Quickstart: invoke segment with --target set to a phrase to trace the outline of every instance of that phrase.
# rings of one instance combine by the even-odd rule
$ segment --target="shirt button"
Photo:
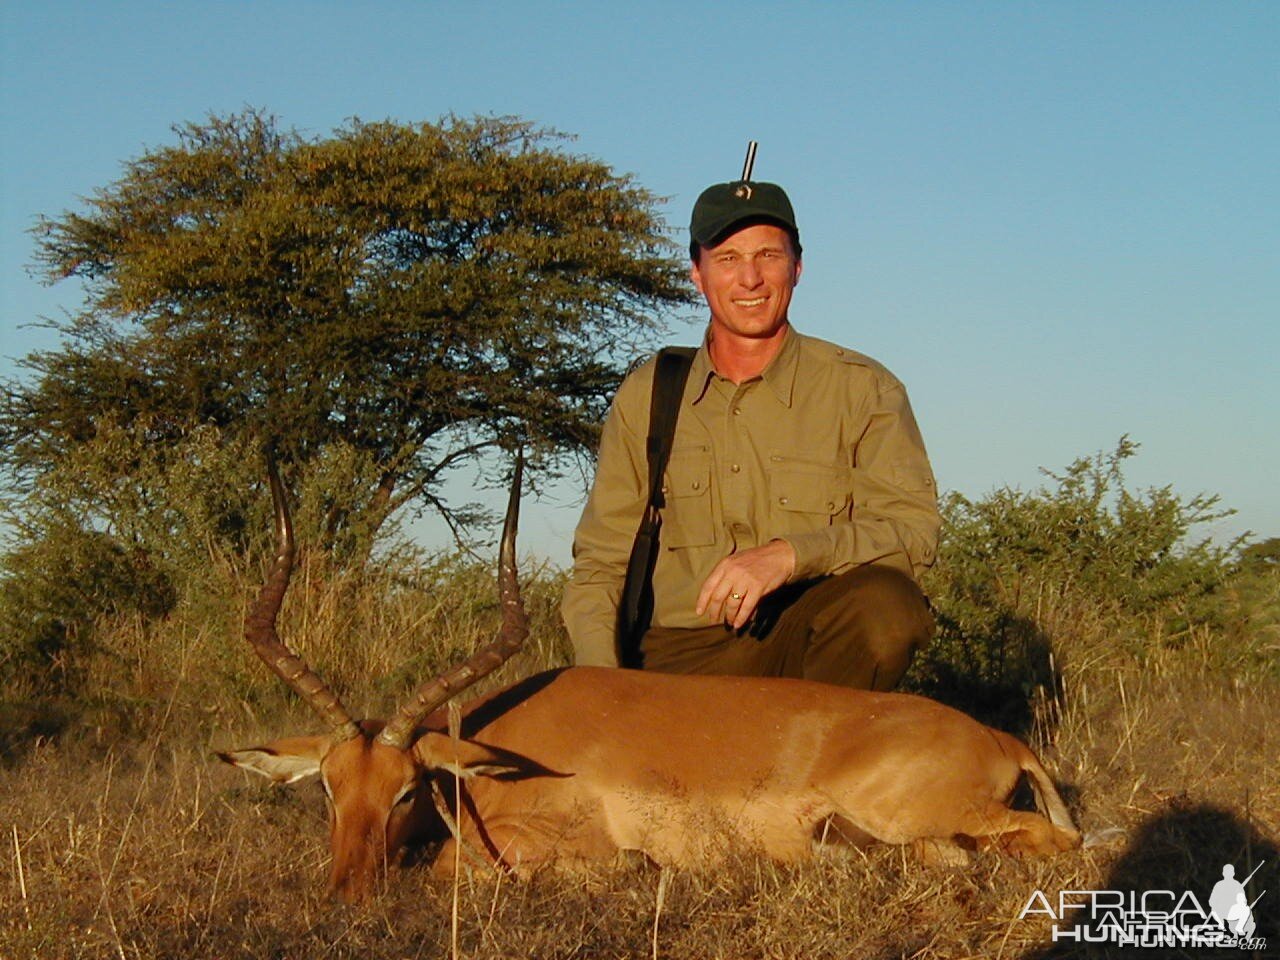
[[[692,488],[695,490],[700,489],[700,481],[692,481]]]
[[[741,415],[742,411],[740,407],[734,407],[732,412],[735,417]]]
[[[735,463],[731,467],[731,471],[736,474],[740,472],[741,466]]]
[[[787,505],[789,502],[789,498],[785,496],[779,498],[779,504],[783,505]]]

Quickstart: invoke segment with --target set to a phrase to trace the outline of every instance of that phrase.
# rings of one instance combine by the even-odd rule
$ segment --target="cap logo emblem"
[[[750,185],[743,183],[734,190],[734,195],[740,199],[751,199],[753,190]]]

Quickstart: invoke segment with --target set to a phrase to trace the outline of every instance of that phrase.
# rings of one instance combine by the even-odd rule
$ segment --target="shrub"
[[[29,491],[13,493],[5,501],[11,532],[7,551],[0,559],[0,701],[29,702],[49,711],[60,701],[65,713],[85,707],[85,660],[110,648],[123,635],[152,632],[156,622],[182,607],[182,623],[215,626],[219,636],[235,636],[247,593],[260,580],[259,564],[271,553],[273,529],[259,450],[210,426],[191,430],[169,448],[148,443],[145,420],[124,427],[108,418],[96,423],[93,437],[72,448]],[[289,480],[296,490],[294,518],[297,540],[315,568],[346,587],[359,580],[377,550],[390,555],[402,543],[397,523],[384,517],[377,526],[358,521],[376,513],[357,499],[368,496],[370,460],[348,446],[336,444],[320,452]],[[164,649],[152,648],[153,655],[164,659]]]
[[[1199,630],[1226,631],[1240,614],[1225,591],[1234,574],[1241,540],[1226,544],[1191,537],[1196,527],[1231,514],[1218,506],[1218,497],[1204,494],[1183,498],[1167,486],[1136,492],[1126,488],[1122,464],[1136,453],[1138,445],[1124,436],[1112,452],[1076,459],[1062,473],[1044,472],[1054,482],[1031,493],[1004,486],[977,500],[952,492],[943,501],[944,526],[939,558],[926,583],[940,623],[939,635],[913,675],[915,684],[936,695],[965,701],[979,712],[1021,711],[1038,689],[1053,692],[1063,657],[1080,658],[1120,648],[1140,658],[1185,642]]]
[[[111,536],[60,523],[44,530],[41,539],[15,549],[0,559],[0,660],[4,670],[0,677],[30,677],[33,670],[60,691],[73,686],[76,657],[91,640],[94,622],[105,614],[137,613],[152,618],[168,614],[177,599],[170,577],[151,563],[145,551],[127,549]]]

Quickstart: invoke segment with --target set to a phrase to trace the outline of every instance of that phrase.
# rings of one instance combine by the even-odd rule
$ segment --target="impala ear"
[[[518,755],[462,739],[455,740],[445,734],[429,731],[416,741],[412,748],[415,755],[425,768],[442,770],[462,779],[480,776],[514,779],[527,772],[529,763]]]
[[[311,736],[280,739],[261,746],[234,751],[220,752],[216,755],[225,762],[262,775],[277,783],[290,784],[319,773],[321,761],[332,746],[332,739],[328,736]]]

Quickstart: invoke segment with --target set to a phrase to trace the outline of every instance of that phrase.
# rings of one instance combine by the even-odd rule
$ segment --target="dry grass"
[[[661,871],[633,864],[606,865],[586,877],[545,874],[525,884],[470,877],[457,886],[457,951],[459,957],[878,958],[1024,958],[1114,955],[1101,948],[1074,953],[1050,945],[1045,921],[1017,917],[1034,890],[1163,888],[1207,894],[1225,862],[1266,865],[1250,889],[1268,891],[1258,908],[1259,933],[1279,944],[1280,844],[1280,682],[1263,677],[1246,686],[1218,672],[1221,653],[1186,644],[1142,659],[1107,649],[1099,635],[1090,655],[1065,660],[1060,696],[1036,709],[1038,745],[1085,830],[1121,827],[1124,841],[1029,863],[980,854],[965,868],[931,867],[898,847],[822,857],[807,865],[784,868],[745,857],[713,875]],[[158,626],[122,625],[95,658],[94,706],[58,739],[26,743],[0,776],[0,958],[444,957],[451,954],[454,889],[419,870],[396,871],[392,888],[366,907],[347,908],[324,899],[327,847],[319,786],[274,790],[212,760],[212,751],[314,726],[247,655],[233,633],[238,607],[217,616],[194,612]],[[353,709],[382,710],[422,673],[486,635],[494,623],[490,581],[443,570],[431,590],[331,578],[313,569],[290,596],[283,629],[346,694]],[[554,611],[557,583],[543,576],[529,590],[537,643],[507,678],[564,658]]]

